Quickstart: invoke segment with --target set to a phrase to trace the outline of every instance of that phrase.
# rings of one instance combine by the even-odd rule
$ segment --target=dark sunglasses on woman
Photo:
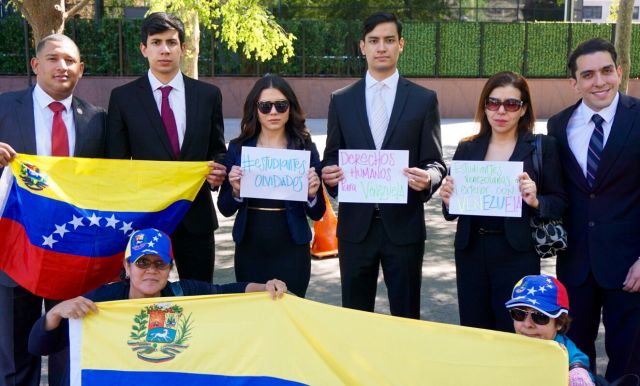
[[[523,106],[524,102],[520,100],[516,99],[507,99],[503,101],[496,98],[488,97],[485,102],[485,108],[490,111],[495,111],[499,110],[500,106],[504,106],[505,111],[510,112],[515,112],[519,110]]]
[[[510,315],[513,320],[518,322],[522,322],[526,319],[528,315],[530,315],[534,323],[538,325],[547,325],[550,321],[550,317],[540,312],[536,311],[528,311],[517,308],[510,308],[509,311]]]
[[[153,261],[153,262],[145,258],[138,258],[140,259],[136,260],[134,264],[139,268],[142,269],[147,269],[151,267],[152,264],[157,270],[164,270],[169,268],[170,264],[163,262],[165,261],[159,260]]]
[[[268,101],[261,101],[257,102],[257,106],[259,111],[263,114],[269,114],[271,111],[273,106],[275,106],[277,112],[282,113],[286,112],[289,108],[289,102],[286,100],[278,100],[274,102]]]

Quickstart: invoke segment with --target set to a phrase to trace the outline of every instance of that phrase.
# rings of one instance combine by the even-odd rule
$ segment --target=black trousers
[[[42,314],[43,302],[46,312],[60,301],[44,299],[31,293],[22,287],[10,287],[0,286],[0,386],[39,386],[41,375],[41,358],[28,353],[28,339],[32,327]],[[49,373],[49,386],[60,386],[65,378],[68,354],[64,351],[50,356],[48,369]]]
[[[518,280],[527,275],[540,275],[540,260],[533,249],[529,252],[520,252],[513,249],[503,234],[496,234],[480,235],[476,233],[471,235],[470,244],[463,250],[455,250],[456,270],[460,324],[466,326],[510,332],[514,332],[513,323],[504,304],[509,300],[514,286]]]
[[[595,343],[598,333],[601,317],[605,328],[605,349],[609,360],[605,376],[609,381],[613,381],[628,373],[635,374],[640,377],[640,293],[630,293],[620,289],[614,290],[605,289],[599,286],[591,273],[584,284],[577,286],[566,285],[569,297],[570,309],[570,315],[573,319],[568,335],[583,352],[588,355],[592,369],[595,373],[596,365],[596,356]]]
[[[424,250],[424,242],[405,245],[394,245],[385,232],[381,219],[376,218],[372,221],[368,234],[362,242],[354,243],[339,239],[339,257],[343,307],[373,312],[375,304],[379,267],[382,266],[384,279],[388,292],[391,315],[419,319],[420,315],[420,292],[422,276],[422,265]]]
[[[203,281],[211,283],[213,279],[214,264],[215,260],[214,245],[214,234],[195,234],[188,232],[181,222],[171,236],[174,257],[180,280],[186,279]]]

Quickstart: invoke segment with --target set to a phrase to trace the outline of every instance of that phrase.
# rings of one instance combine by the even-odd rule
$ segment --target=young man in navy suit
[[[640,114],[640,100],[618,92],[623,70],[616,64],[617,54],[612,44],[602,39],[591,39],[579,45],[570,56],[568,65],[571,71],[570,85],[581,98],[578,102],[550,118],[548,122],[548,134],[556,138],[560,154],[569,205],[564,220],[568,233],[568,250],[559,253],[557,261],[557,277],[567,286],[571,307],[572,325],[568,336],[588,355],[594,370],[596,361],[595,342],[598,332],[601,313],[605,329],[605,346],[609,361],[606,374],[606,379],[613,380],[627,373],[640,374]]]
[[[30,62],[38,81],[34,87],[19,91],[5,93],[0,96],[0,175],[14,158],[17,152],[47,156],[104,157],[106,115],[104,110],[71,95],[83,74],[84,67],[76,44],[67,36],[54,34],[44,38],[36,45],[36,55]],[[39,386],[40,380],[41,357],[29,354],[27,344],[31,327],[41,315],[43,302],[47,310],[55,305],[54,301],[33,294],[17,284],[0,270],[0,386],[11,385]],[[64,373],[65,355],[52,355],[49,360],[49,385],[58,385]],[[0,250],[0,259],[4,258]]]
[[[149,73],[112,91],[108,111],[107,156],[113,158],[168,161],[210,161],[211,171],[189,210],[172,235],[177,270],[181,279],[193,279],[212,282],[214,262],[214,231],[218,225],[210,190],[221,185],[226,175],[226,169],[222,163],[226,153],[223,130],[222,101],[220,90],[215,86],[189,78],[180,72],[180,60],[184,53],[184,26],[177,17],[161,12],[148,15],[142,23],[140,50],[149,63]]]
[[[343,178],[343,172],[338,163],[338,149],[409,150],[409,167],[403,170],[408,179],[409,192],[407,204],[384,204],[340,203],[337,234],[339,239],[340,265],[343,306],[368,311],[374,310],[378,273],[381,265],[389,296],[391,315],[420,318],[420,302],[421,272],[426,234],[424,218],[424,204],[438,188],[446,171],[442,156],[440,133],[440,121],[436,94],[399,76],[396,65],[404,46],[401,24],[394,14],[376,13],[365,19],[360,48],[367,61],[368,69],[365,78],[332,94],[328,114],[328,132],[323,162],[322,178],[330,193],[335,197],[339,183]]]

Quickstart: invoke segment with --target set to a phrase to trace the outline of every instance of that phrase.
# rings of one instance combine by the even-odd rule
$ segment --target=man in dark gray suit
[[[343,306],[373,312],[380,264],[388,290],[391,315],[420,318],[420,300],[421,272],[426,234],[423,205],[438,188],[445,172],[440,139],[440,121],[436,94],[399,76],[396,66],[400,54],[403,49],[402,26],[394,14],[376,13],[365,20],[360,47],[368,62],[368,71],[364,79],[333,93],[329,106],[327,142],[323,162],[322,178],[330,193],[336,197],[338,184],[343,178],[343,171],[338,165],[339,149],[409,150],[409,167],[403,170],[408,179],[408,199],[406,204],[384,204],[340,203],[337,234],[339,239],[340,265]]]
[[[99,157],[104,156],[106,117],[105,111],[71,95],[83,73],[84,65],[80,59],[79,50],[73,41],[64,35],[49,35],[37,44],[36,57],[31,60],[32,69],[37,76],[37,85],[32,88],[0,95],[0,174],[17,153],[64,156]],[[40,381],[40,357],[28,354],[27,343],[31,327],[41,314],[43,301],[47,310],[54,305],[54,301],[37,296],[18,285],[5,273],[0,270],[0,386],[11,385],[38,386]],[[52,356],[50,360],[49,373],[49,385],[58,385],[58,360]]]

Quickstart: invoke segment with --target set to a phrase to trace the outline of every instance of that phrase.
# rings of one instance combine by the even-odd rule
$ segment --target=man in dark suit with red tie
[[[322,178],[330,193],[336,197],[338,184],[343,178],[343,172],[338,163],[339,149],[409,150],[409,167],[404,170],[409,186],[407,204],[340,203],[337,234],[339,241],[340,266],[343,306],[368,311],[374,310],[378,273],[381,265],[388,291],[391,315],[420,318],[420,301],[421,273],[426,233],[424,218],[424,204],[438,188],[446,170],[442,157],[438,104],[435,92],[417,85],[399,76],[396,66],[399,56],[403,49],[402,26],[394,14],[376,13],[365,19],[360,48],[367,61],[368,69],[365,78],[332,94],[329,108],[327,141],[323,161]]]
[[[609,361],[605,378],[611,381],[629,373],[640,375],[640,100],[618,92],[623,70],[616,64],[617,54],[612,44],[602,39],[591,39],[579,45],[570,56],[568,65],[571,71],[570,84],[581,98],[578,102],[550,118],[548,122],[548,133],[557,139],[565,183],[569,204],[564,220],[568,234],[568,249],[559,253],[557,261],[557,276],[567,287],[571,308],[572,324],[568,334],[578,347],[587,354],[595,370],[595,343],[602,314],[605,331],[605,347]]]
[[[148,73],[134,81],[112,90],[108,111],[107,156],[111,158],[168,161],[210,161],[211,171],[189,210],[172,235],[175,258],[180,279],[194,279],[211,282],[214,264],[214,231],[218,225],[210,190],[221,185],[227,173],[223,163],[226,152],[223,130],[222,102],[220,90],[215,86],[189,78],[180,72],[180,60],[184,52],[184,27],[181,21],[173,15],[160,12],[148,15],[142,23],[140,50],[150,63]]]
[[[50,35],[41,40],[36,47],[36,57],[31,60],[31,66],[37,77],[36,87],[0,95],[0,175],[18,153],[52,156],[104,157],[106,115],[104,111],[72,95],[76,84],[82,76],[84,68],[78,48],[73,41],[64,35]],[[46,310],[50,309],[55,303],[31,293],[17,284],[0,270],[0,386],[11,385],[38,386],[40,381],[40,357],[29,354],[27,344],[31,327],[41,315],[43,300]],[[66,365],[65,355],[55,356],[49,358],[49,385],[58,385]],[[4,257],[0,250],[0,260]]]

